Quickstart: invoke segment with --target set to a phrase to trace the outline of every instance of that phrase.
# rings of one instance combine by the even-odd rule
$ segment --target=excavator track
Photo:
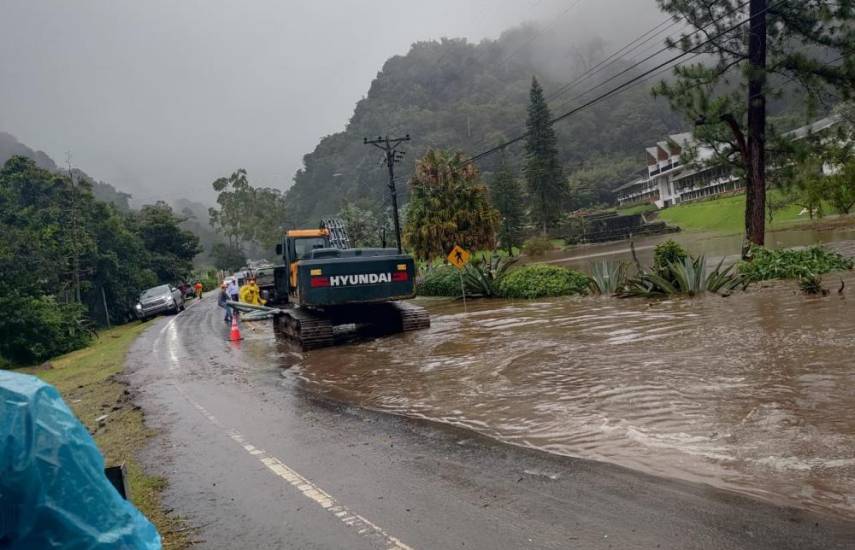
[[[380,337],[398,333],[420,330],[430,327],[430,317],[424,308],[403,302],[390,302],[379,304],[352,305],[346,308],[336,308],[325,310],[294,307],[283,310],[275,317],[278,330],[299,345],[304,350],[315,349],[353,341],[360,338]]]
[[[300,308],[289,308],[276,318],[276,323],[279,330],[298,343],[305,350],[330,346],[335,343],[332,321],[321,312]]]
[[[401,302],[396,302],[391,304],[398,312],[401,325],[401,331],[406,332],[430,328],[430,318],[428,312],[422,307],[407,303]]]

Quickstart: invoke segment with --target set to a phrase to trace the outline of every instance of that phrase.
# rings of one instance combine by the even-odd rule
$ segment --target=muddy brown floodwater
[[[778,283],[727,298],[714,297],[656,302],[604,298],[554,299],[532,302],[471,301],[466,314],[458,302],[427,302],[433,318],[430,330],[307,353],[292,369],[302,384],[312,391],[369,408],[462,426],[505,442],[561,454],[601,460],[660,475],[706,483],[776,501],[855,518],[855,273],[825,277],[828,285],[842,277],[847,282],[845,296],[806,297],[796,292],[794,282]]]

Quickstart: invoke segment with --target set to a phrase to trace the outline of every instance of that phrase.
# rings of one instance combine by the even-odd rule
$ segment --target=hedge
[[[557,266],[545,264],[531,264],[512,270],[499,284],[499,289],[503,297],[512,298],[532,299],[544,297],[561,296],[578,294],[582,295],[587,294],[589,281],[588,277],[578,272]]]

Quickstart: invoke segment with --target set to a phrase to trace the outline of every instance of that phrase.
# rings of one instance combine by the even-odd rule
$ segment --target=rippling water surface
[[[306,353],[295,372],[311,390],[366,407],[463,426],[510,443],[557,453],[606,461],[657,474],[708,483],[782,502],[855,516],[855,276],[846,273],[847,294],[810,299],[794,291],[794,283],[780,283],[733,296],[659,302],[604,298],[556,299],[533,302],[473,301],[465,314],[459,302],[428,302],[433,317],[430,330]]]

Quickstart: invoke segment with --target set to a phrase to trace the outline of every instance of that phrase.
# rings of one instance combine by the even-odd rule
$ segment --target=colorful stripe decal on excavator
[[[327,277],[317,276],[311,277],[310,282],[311,287],[315,288],[326,287],[335,287],[356,286],[396,282],[405,282],[409,280],[408,272],[404,271],[398,271],[391,273],[375,273],[361,274],[331,275]]]

